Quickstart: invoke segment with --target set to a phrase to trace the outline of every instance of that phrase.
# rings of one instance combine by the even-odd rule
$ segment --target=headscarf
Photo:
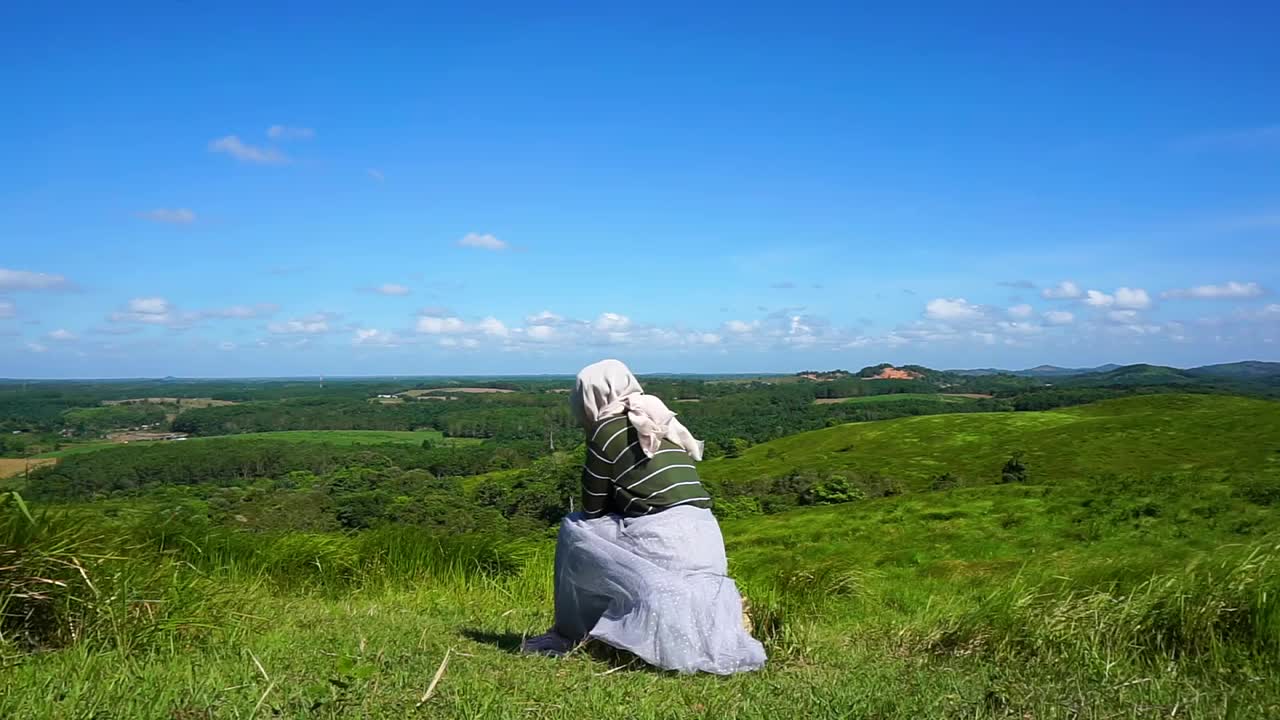
[[[658,397],[644,393],[639,382],[626,365],[617,360],[609,359],[589,365],[578,374],[574,390],[570,396],[570,405],[577,420],[588,430],[601,420],[625,414],[639,436],[641,449],[647,457],[653,457],[657,452],[663,439],[668,439],[683,448],[694,461],[702,461],[704,444],[697,440]]]

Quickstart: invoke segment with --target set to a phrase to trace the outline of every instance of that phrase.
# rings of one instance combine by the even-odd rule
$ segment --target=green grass
[[[755,606],[772,660],[761,673],[727,678],[673,676],[632,666],[583,650],[561,661],[512,654],[521,637],[543,631],[551,618],[551,547],[545,543],[512,547],[441,546],[408,528],[354,536],[248,536],[149,522],[146,529],[98,536],[139,557],[86,565],[107,609],[90,616],[93,637],[50,653],[5,655],[8,667],[0,677],[0,717],[400,717],[416,712],[435,717],[596,717],[602,708],[625,708],[625,717],[870,717],[889,718],[1260,717],[1280,709],[1275,508],[1246,500],[1237,481],[1185,477],[1180,481],[1130,481],[1103,490],[1084,482],[1067,486],[998,486],[883,499],[724,524],[734,574]],[[452,657],[433,698],[414,710],[446,652]],[[50,562],[39,574],[74,581],[80,573]],[[159,599],[153,625],[130,599]],[[114,628],[132,617],[126,636],[143,639],[121,647]]]
[[[350,535],[238,533],[164,515],[91,521],[94,505],[34,528],[12,505],[1,508],[0,547],[16,550],[19,583],[0,569],[0,605],[11,618],[32,604],[11,589],[41,587],[61,602],[50,627],[77,632],[53,652],[25,652],[10,625],[0,646],[0,717],[48,718],[372,717],[627,718],[1254,718],[1280,715],[1280,475],[1276,404],[1232,398],[1162,396],[1121,400],[1056,412],[916,418],[837,427],[752,448],[741,459],[704,464],[733,470],[778,461],[777,451],[797,454],[790,460],[850,467],[846,443],[877,450],[879,462],[913,469],[907,480],[928,479],[932,466],[910,464],[920,454],[965,474],[1003,462],[1014,443],[1026,451],[1033,482],[922,492],[724,522],[731,571],[750,600],[771,660],[763,672],[728,678],[657,673],[584,650],[559,661],[513,654],[522,636],[544,631],[551,618],[551,545],[540,541],[508,546],[472,538],[435,539],[408,527]],[[452,656],[433,697],[416,707],[447,651]]]
[[[1147,475],[1154,473],[1203,469],[1248,471],[1280,467],[1280,402],[1221,395],[1166,395],[1130,397],[1052,411],[936,415],[845,425],[794,435],[751,447],[736,458],[717,459],[700,465],[700,472],[709,479],[725,482],[741,479],[784,476],[794,471],[880,473],[918,488],[934,476],[948,472],[971,484],[999,480],[1001,468],[1014,451],[1021,451],[1035,482],[1052,482],[1107,473]]]
[[[441,432],[432,430],[409,431],[353,430],[326,430],[322,431],[277,431],[191,438],[184,442],[196,442],[213,439],[270,439],[303,442],[327,443],[346,446],[353,445],[393,443],[419,445],[426,439],[436,443],[455,444],[473,444],[481,441],[473,438],[445,438]],[[71,445],[56,451],[34,456],[41,458],[56,458],[91,452],[112,447],[119,447],[121,443],[105,442],[90,442]],[[138,441],[136,444],[174,441]]]
[[[892,394],[857,396],[842,399],[841,402],[858,404],[894,402],[904,400],[920,400],[936,402],[960,404],[975,401],[971,398],[934,393],[894,393]]]

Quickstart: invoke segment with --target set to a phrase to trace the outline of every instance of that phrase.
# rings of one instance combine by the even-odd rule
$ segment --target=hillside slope
[[[845,425],[790,436],[749,448],[738,457],[705,462],[699,470],[708,479],[724,482],[765,477],[781,477],[794,472],[834,472],[879,473],[917,488],[939,474],[949,473],[971,483],[995,482],[1006,459],[1020,450],[1037,484],[1110,473],[1143,475],[1190,470],[1249,471],[1280,467],[1280,403],[1234,396],[1166,394],[1125,398],[1052,411],[925,416]]]

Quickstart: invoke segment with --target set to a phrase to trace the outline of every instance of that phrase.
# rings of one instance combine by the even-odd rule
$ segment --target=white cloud
[[[243,162],[268,165],[288,163],[289,159],[283,154],[274,148],[263,148],[243,143],[235,134],[213,140],[209,144],[209,151],[227,154]]]
[[[174,328],[187,328],[207,319],[250,319],[274,314],[279,309],[277,305],[266,303],[251,305],[238,305],[220,308],[192,311],[181,311],[163,296],[132,298],[127,305],[125,310],[111,313],[107,318],[113,323],[137,323],[155,325],[164,325]]]
[[[50,290],[68,289],[71,285],[64,276],[55,274],[0,268],[0,290],[21,291]]]
[[[330,331],[330,321],[336,318],[336,314],[321,312],[298,318],[291,319],[286,321],[269,323],[266,327],[269,333],[281,335],[310,335],[326,333]]]
[[[548,310],[544,310],[536,314],[525,317],[526,324],[531,325],[557,325],[563,322],[563,317]]]
[[[1120,287],[1115,291],[1114,300],[1115,307],[1125,309],[1131,309],[1136,310],[1147,309],[1151,304],[1151,300],[1147,292],[1143,289],[1133,289],[1125,287]]]
[[[1140,319],[1139,314],[1134,310],[1112,310],[1107,313],[1107,319],[1113,322],[1121,324],[1132,324],[1137,323]]]
[[[1013,318],[1022,319],[1030,318],[1034,313],[1034,309],[1028,304],[1018,304],[1007,309],[1008,315]]]
[[[1115,302],[1115,298],[1111,295],[1104,293],[1100,291],[1091,289],[1087,291],[1084,301],[1085,304],[1095,307],[1109,307]]]
[[[164,297],[143,297],[130,300],[125,311],[121,312],[114,312],[107,318],[113,322],[133,322],[151,324],[168,324],[176,319],[170,303]]]
[[[411,290],[406,286],[394,283],[385,283],[373,289],[376,293],[389,296],[404,296],[410,294]]]
[[[281,125],[273,125],[267,129],[267,136],[272,139],[277,140],[308,140],[315,138],[315,130],[305,127],[296,127]]]
[[[62,342],[73,341],[77,339],[77,336],[73,333],[63,328],[60,328],[49,333],[47,337],[51,340]]]
[[[4,300],[0,300],[0,319],[11,318],[16,315],[16,311],[14,303]]]
[[[402,344],[402,340],[396,333],[389,331],[369,328],[371,329],[357,329],[352,340],[352,345],[378,347],[397,347]]]
[[[982,318],[984,314],[982,308],[968,302],[963,298],[946,299],[942,298],[937,298],[928,302],[925,309],[925,316],[930,319],[941,321],[970,321]]]
[[[141,328],[135,325],[130,326],[128,325],[122,326],[118,325],[116,326],[109,326],[92,328],[90,332],[94,334],[105,335],[127,335],[141,332]]]
[[[152,222],[168,224],[190,224],[196,221],[196,215],[192,210],[185,208],[176,208],[170,209],[159,208],[138,213],[139,217]]]
[[[525,332],[528,337],[533,340],[539,342],[548,342],[556,338],[557,334],[557,329],[550,325],[534,325],[527,328]]]
[[[452,348],[460,347],[470,349],[475,348],[479,346],[479,341],[474,338],[463,338],[445,337],[438,340],[439,347]]]
[[[451,316],[424,315],[418,318],[416,326],[417,332],[425,334],[457,334],[465,332],[467,328],[466,324],[459,318]]]
[[[217,309],[197,311],[192,319],[207,318],[236,319],[250,319],[262,316],[273,314],[279,310],[279,306],[269,303],[260,303],[255,305],[238,305]]]
[[[725,328],[728,332],[741,335],[750,333],[756,330],[759,326],[759,322],[747,322],[739,320],[731,320],[725,323]]]
[[[1080,287],[1071,281],[1062,281],[1055,286],[1046,288],[1041,293],[1044,298],[1049,299],[1075,299],[1080,297],[1082,293]]]
[[[47,351],[47,346],[37,342],[29,342],[25,344],[29,351],[35,353],[43,353]]]
[[[1008,321],[1001,321],[995,325],[1002,333],[1014,335],[1027,335],[1036,334],[1042,332],[1043,328],[1038,324],[1030,322]]]
[[[596,330],[603,332],[616,333],[625,332],[631,325],[631,321],[628,317],[615,313],[609,312],[605,312],[598,317],[593,324]]]
[[[171,307],[167,299],[160,297],[145,297],[131,299],[128,306],[130,312],[142,314],[165,314],[169,312]]]
[[[1042,316],[1047,324],[1059,326],[1073,323],[1075,318],[1073,313],[1065,311],[1047,311]]]
[[[1188,288],[1171,290],[1163,293],[1163,297],[1167,298],[1190,299],[1231,299],[1259,297],[1267,292],[1262,286],[1255,282],[1244,282],[1230,281],[1220,285],[1204,285]]]
[[[479,248],[494,251],[500,251],[508,249],[510,245],[491,234],[469,233],[457,242],[458,246]]]
[[[377,182],[381,183],[385,181],[385,176],[383,172],[377,169],[370,168],[365,171],[369,177]]]
[[[494,317],[490,316],[485,318],[477,324],[476,328],[484,334],[493,337],[508,337],[509,331],[505,324]]]

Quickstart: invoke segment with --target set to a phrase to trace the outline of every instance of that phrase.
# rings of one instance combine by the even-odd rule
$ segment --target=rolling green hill
[[[1234,396],[1163,394],[1124,398],[1053,411],[939,415],[844,425],[790,436],[749,448],[738,457],[704,462],[699,471],[709,479],[719,481],[784,476],[793,472],[837,472],[880,473],[916,487],[947,471],[970,483],[998,481],[1001,467],[1012,453],[1021,451],[1036,483],[1113,473],[1149,475],[1162,472],[1195,470],[1248,471],[1280,467],[1280,403]]]
[[[1221,378],[1244,380],[1269,379],[1280,377],[1280,362],[1252,361],[1241,361],[1243,362],[1227,363],[1197,367],[1186,371],[1187,374],[1198,377]]]
[[[85,639],[67,648],[23,654],[0,643],[14,663],[0,674],[0,717],[80,717],[100,708],[130,718],[259,717],[596,717],[605,709],[636,718],[985,718],[1273,717],[1280,703],[1280,403],[1228,396],[1163,394],[1120,399],[1055,411],[919,417],[834,427],[760,444],[737,458],[704,462],[703,474],[721,482],[800,470],[882,472],[922,489],[939,471],[960,474],[977,486],[870,499],[723,522],[732,573],[750,602],[757,633],[771,658],[763,672],[721,679],[656,673],[610,653],[584,648],[561,660],[516,655],[521,638],[545,631],[553,614],[551,540],[507,544],[477,536],[435,536],[419,528],[393,526],[356,533],[248,533],[139,509],[94,519],[102,505],[88,502],[73,514],[29,517],[14,504],[0,505],[0,544],[14,545],[43,593],[59,593],[59,621]],[[1030,482],[988,485],[1013,450],[1025,450]],[[31,605],[29,593],[14,591],[7,601]]]

